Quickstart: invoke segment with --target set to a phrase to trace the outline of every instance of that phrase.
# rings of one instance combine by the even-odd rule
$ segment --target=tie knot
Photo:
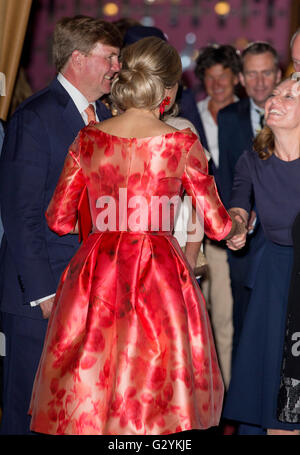
[[[91,104],[89,104],[89,105],[85,110],[86,113],[88,118],[88,123],[90,123],[92,121],[96,122],[95,110],[93,105]]]
[[[263,111],[256,109],[256,111],[259,115],[259,120],[260,128],[261,130],[264,126],[264,111]]]

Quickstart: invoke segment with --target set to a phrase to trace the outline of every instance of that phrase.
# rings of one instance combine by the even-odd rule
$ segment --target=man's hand
[[[41,308],[43,316],[44,319],[48,319],[51,313],[55,298],[55,296],[52,297],[46,300],[39,304]]]

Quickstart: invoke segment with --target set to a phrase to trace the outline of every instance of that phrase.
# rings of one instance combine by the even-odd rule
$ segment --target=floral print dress
[[[207,160],[197,136],[188,129],[149,138],[121,138],[102,131],[92,123],[81,131],[71,146],[58,184],[46,214],[49,227],[60,235],[68,233],[76,226],[78,205],[82,192],[87,188],[93,225],[92,231],[79,249],[62,275],[48,327],[42,356],[35,380],[29,412],[32,416],[31,430],[47,434],[97,435],[146,434],[165,434],[194,429],[204,429],[218,424],[221,412],[224,388],[216,356],[210,324],[203,297],[191,270],[176,240],[172,235],[174,204],[170,204],[171,223],[164,212],[153,208],[158,198],[180,196],[184,188],[194,201],[201,200],[197,207],[207,235],[219,241],[229,233],[232,223],[218,196],[213,178],[207,174]]]

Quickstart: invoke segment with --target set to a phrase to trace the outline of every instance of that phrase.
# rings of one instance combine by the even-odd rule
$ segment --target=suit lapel
[[[69,128],[72,132],[73,136],[75,137],[81,129],[85,127],[85,124],[81,115],[75,105],[72,99],[69,97],[68,103],[65,107],[63,114],[64,122],[66,126],[66,128]]]
[[[66,129],[69,129],[70,133],[75,137],[78,133],[79,130],[85,127],[85,124],[82,117],[68,93],[56,78],[55,78],[50,85],[50,89],[54,92],[56,98],[61,106],[63,110],[63,118]],[[97,115],[100,122],[111,117],[111,113],[101,101],[97,99],[96,103],[96,107]]]
[[[96,110],[98,118],[100,122],[105,120],[111,117],[112,116],[111,113],[106,107],[100,100],[97,100],[96,103]]]
[[[250,102],[249,98],[244,98],[240,104],[239,115],[240,119],[241,131],[244,137],[247,138],[247,141],[252,143],[252,138],[253,140],[254,135],[252,127],[250,109]]]
[[[69,133],[72,137],[76,137],[79,130],[85,126],[84,122],[80,114],[73,101],[68,93],[56,78],[55,78],[50,85],[50,88],[53,92],[57,100],[61,107],[64,127]]]

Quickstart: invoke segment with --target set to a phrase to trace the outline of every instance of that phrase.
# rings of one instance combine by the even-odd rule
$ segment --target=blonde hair
[[[162,39],[155,37],[148,37],[138,41],[131,45],[127,46],[123,49],[121,57],[122,67],[117,78],[112,85],[111,94],[112,101],[123,111],[132,107],[139,108],[146,108],[152,110],[156,109],[160,104],[164,98],[166,88],[171,88],[180,80],[182,72],[181,60],[176,49]]]

